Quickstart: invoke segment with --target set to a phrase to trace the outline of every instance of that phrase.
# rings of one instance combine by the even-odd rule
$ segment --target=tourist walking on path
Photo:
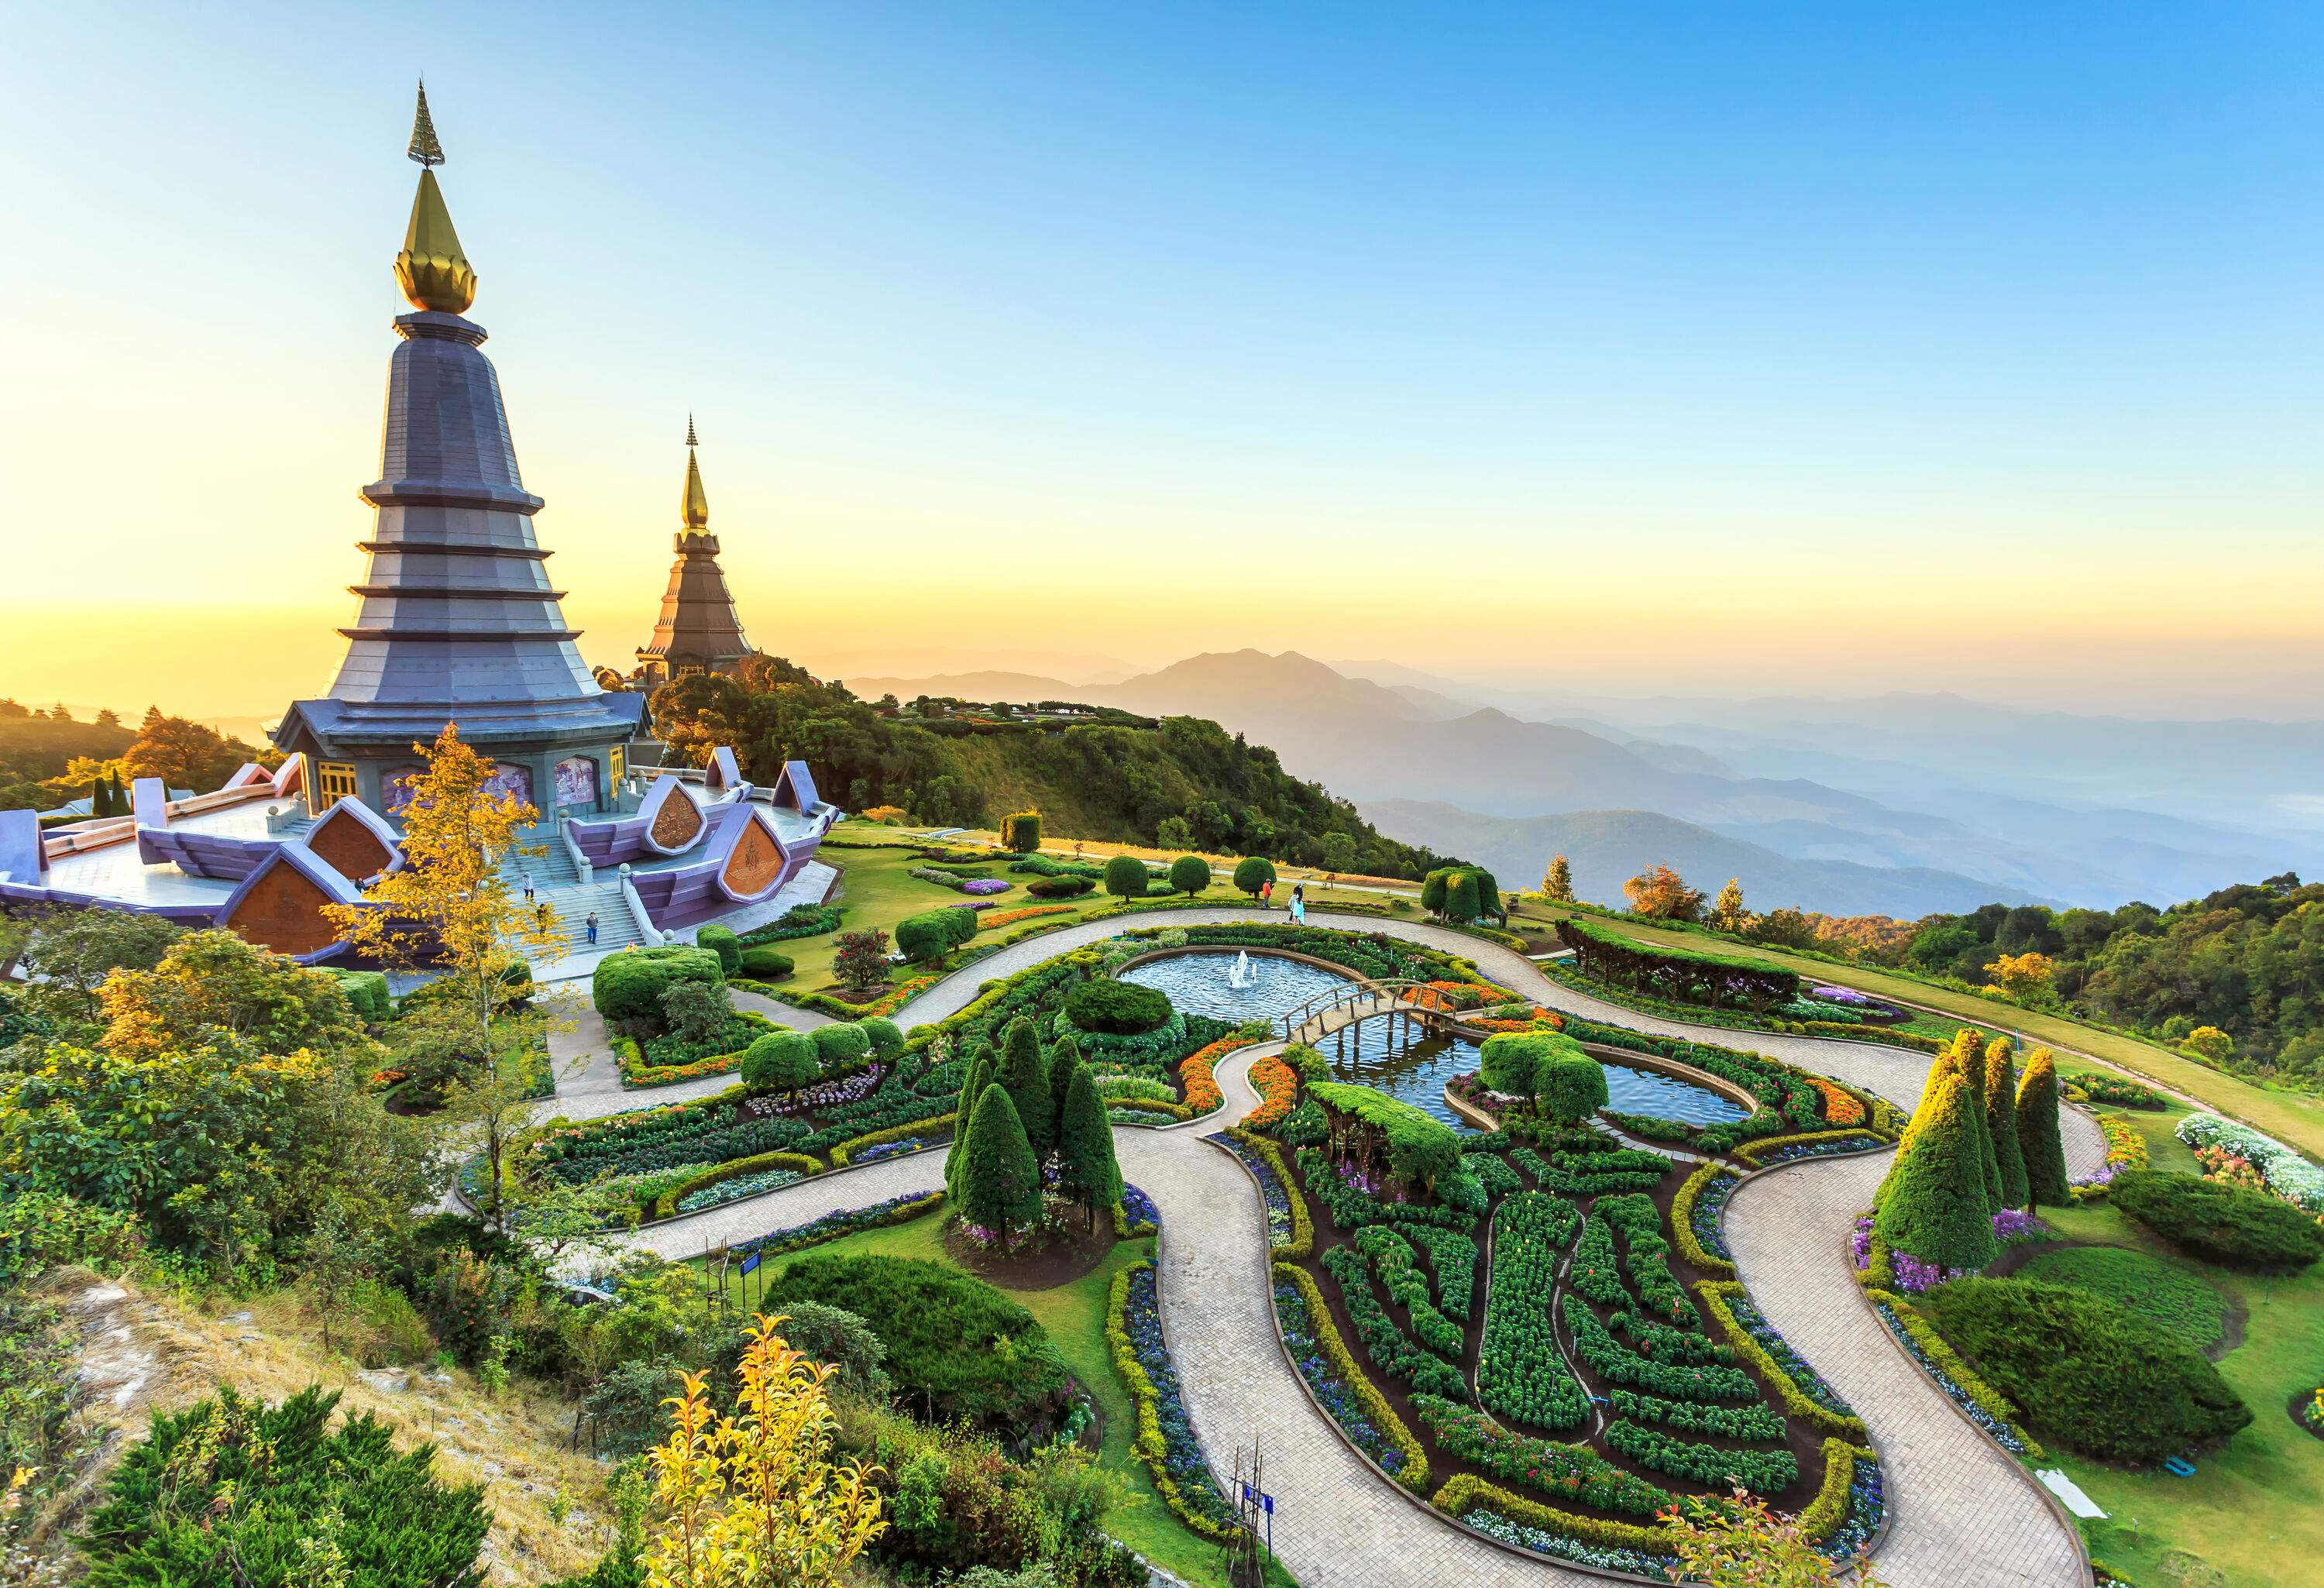
[[[1262,882],[1259,895],[1259,900],[1263,909],[1271,909],[1271,896],[1273,885],[1272,878]]]
[[[539,930],[544,934],[549,931],[552,919],[552,912],[545,900],[536,905],[536,917]]]
[[[595,946],[598,939],[599,924],[596,913],[593,909],[587,916],[586,921],[586,942],[590,946]]]
[[[523,873],[522,892],[523,900],[529,904],[534,901],[535,890],[533,881],[529,872]]]
[[[1305,926],[1304,882],[1295,883],[1290,900],[1290,911],[1294,924]]]

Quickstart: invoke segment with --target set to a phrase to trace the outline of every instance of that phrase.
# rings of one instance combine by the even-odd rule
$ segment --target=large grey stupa
[[[542,810],[602,811],[615,807],[625,744],[637,733],[644,696],[602,690],[583,663],[548,576],[531,520],[545,503],[523,486],[493,366],[479,349],[487,333],[467,318],[477,280],[460,246],[433,169],[444,160],[421,90],[410,153],[423,167],[396,278],[415,311],[396,318],[379,478],[359,493],[377,512],[372,538],[358,543],[370,557],[355,623],[342,630],[349,648],[327,697],[294,702],[272,735],[281,749],[310,758],[309,796],[318,810],[349,794],[392,815],[404,803],[403,780],[421,769],[415,745],[432,743],[447,722],[499,764],[503,783]]]

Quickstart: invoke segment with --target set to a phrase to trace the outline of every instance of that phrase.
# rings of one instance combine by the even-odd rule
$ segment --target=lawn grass
[[[2015,1272],[2014,1278],[2086,1290],[2115,1302],[2192,1349],[2207,1352],[2222,1339],[2227,1305],[2223,1294],[2209,1282],[2196,1264],[2172,1261],[2149,1252],[2108,1246],[2084,1246],[2042,1253]]]
[[[1163,1569],[1201,1588],[1227,1588],[1217,1547],[1184,1530],[1170,1516],[1132,1447],[1135,1409],[1113,1364],[1104,1334],[1112,1276],[1133,1261],[1154,1259],[1157,1242],[1151,1236],[1117,1242],[1099,1267],[1087,1275],[1049,1289],[1007,1291],[1039,1322],[1077,1380],[1090,1391],[1098,1409],[1101,1426],[1100,1464],[1120,1478],[1130,1499],[1105,1519],[1105,1530]],[[942,1218],[927,1216],[844,1237],[770,1264],[777,1273],[798,1258],[878,1254],[922,1259],[954,1266],[945,1246]],[[1268,1578],[1275,1588],[1292,1588],[1291,1579],[1277,1565]]]
[[[2200,1279],[2247,1309],[2245,1341],[2218,1362],[2220,1372],[2253,1409],[2255,1422],[2219,1451],[2200,1454],[2192,1479],[2117,1468],[2057,1452],[2047,1464],[2060,1465],[2109,1516],[2081,1524],[2093,1556],[2143,1584],[2203,1583],[2290,1588],[2315,1582],[2324,1546],[2324,1444],[2295,1423],[2285,1409],[2291,1396],[2312,1390],[2324,1372],[2324,1265],[2291,1278],[2247,1275],[2185,1259],[2103,1202],[2062,1210],[2043,1209],[2043,1217],[2070,1237],[2141,1251]]]
[[[2028,1044],[2072,1048],[2192,1096],[2222,1113],[2243,1121],[2320,1160],[2324,1160],[2324,1097],[2260,1085],[2210,1068],[2159,1045],[2103,1029],[2067,1017],[1995,1005],[1992,1001],[1860,966],[1800,956],[1760,945],[1742,945],[1682,930],[1645,927],[1629,920],[1591,916],[1591,924],[1650,944],[1741,955],[1831,984],[1852,987],[1881,998],[1931,1006],[1969,1022],[2020,1034]],[[1578,913],[1527,899],[1517,912],[1527,919],[1557,920]]]

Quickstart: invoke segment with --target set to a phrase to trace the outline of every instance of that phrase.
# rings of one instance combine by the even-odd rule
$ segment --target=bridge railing
[[[1377,1006],[1368,1012],[1412,1011],[1428,1013],[1443,1013],[1434,1002],[1409,997],[1410,992],[1429,990],[1429,983],[1414,979],[1366,980],[1344,983],[1314,995],[1281,1016],[1286,1040],[1293,1039],[1300,1030],[1337,1010],[1368,1004]]]

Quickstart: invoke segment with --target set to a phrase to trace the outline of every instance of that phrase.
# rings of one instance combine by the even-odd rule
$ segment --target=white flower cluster
[[[2246,1159],[2262,1173],[2270,1189],[2293,1205],[2313,1212],[2324,1212],[2324,1171],[2292,1149],[2251,1128],[2207,1113],[2193,1113],[2181,1122],[2175,1132],[2181,1140],[2194,1148],[2218,1148]]]

